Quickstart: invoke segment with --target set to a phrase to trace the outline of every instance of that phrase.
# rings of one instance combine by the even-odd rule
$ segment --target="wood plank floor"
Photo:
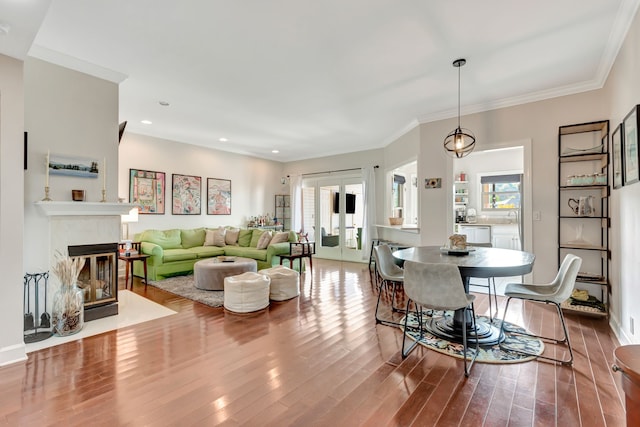
[[[114,425],[333,426],[458,426],[623,426],[625,414],[619,375],[611,371],[613,349],[618,345],[605,320],[566,316],[576,359],[572,368],[537,361],[509,365],[475,364],[470,377],[465,380],[461,361],[418,347],[404,361],[399,355],[403,337],[398,329],[375,324],[373,313],[377,296],[366,265],[315,259],[313,274],[305,273],[301,297],[282,303],[273,303],[268,310],[249,315],[236,315],[187,300],[136,282],[135,292],[179,312],[175,315],[32,353],[27,362],[0,368],[0,425],[109,425]],[[513,302],[510,306],[509,320],[528,326],[533,331],[559,334],[560,325],[551,307]],[[488,299],[480,293],[475,309],[480,313],[488,312]]]

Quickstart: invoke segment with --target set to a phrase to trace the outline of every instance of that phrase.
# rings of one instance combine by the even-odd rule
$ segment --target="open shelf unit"
[[[588,290],[591,296],[599,290],[599,300],[605,304],[605,312],[592,307],[570,305],[568,301],[561,306],[565,310],[591,316],[604,317],[608,316],[607,300],[610,293],[609,270],[610,255],[609,244],[610,217],[609,206],[610,187],[609,182],[609,120],[593,122],[559,127],[558,149],[558,267],[567,253],[571,253],[581,257],[583,261],[576,282],[576,288]]]

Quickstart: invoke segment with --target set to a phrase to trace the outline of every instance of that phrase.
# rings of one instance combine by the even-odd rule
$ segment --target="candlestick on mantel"
[[[107,190],[106,189],[106,158],[107,157],[103,158],[103,191]]]
[[[50,155],[49,151],[48,149],[46,157],[45,172],[45,187],[48,188],[49,186],[49,173]]]

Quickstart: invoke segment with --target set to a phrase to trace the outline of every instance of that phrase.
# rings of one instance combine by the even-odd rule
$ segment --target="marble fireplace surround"
[[[126,214],[137,205],[126,203],[80,202],[64,201],[39,201],[34,204],[49,220],[49,266],[55,265],[57,254],[67,255],[69,245],[88,245],[104,243],[119,243],[121,232],[121,215]],[[52,296],[59,287],[59,283],[56,276],[51,274],[49,279],[48,296],[47,301],[52,301]]]

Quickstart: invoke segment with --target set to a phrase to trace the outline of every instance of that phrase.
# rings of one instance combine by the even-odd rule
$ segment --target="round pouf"
[[[224,278],[230,276],[238,275],[242,273],[250,271],[257,272],[257,262],[253,259],[238,257],[215,257],[198,261],[194,265],[194,279],[195,287],[204,290],[224,290]]]
[[[271,281],[270,286],[270,292],[269,299],[276,301],[284,301],[299,296],[299,273],[296,271],[284,266],[276,266],[271,268],[261,270],[260,273],[269,277]]]
[[[224,278],[224,308],[230,311],[240,313],[246,313],[260,310],[266,308],[269,304],[269,298],[270,278],[265,275],[253,272],[246,272],[239,275]]]

